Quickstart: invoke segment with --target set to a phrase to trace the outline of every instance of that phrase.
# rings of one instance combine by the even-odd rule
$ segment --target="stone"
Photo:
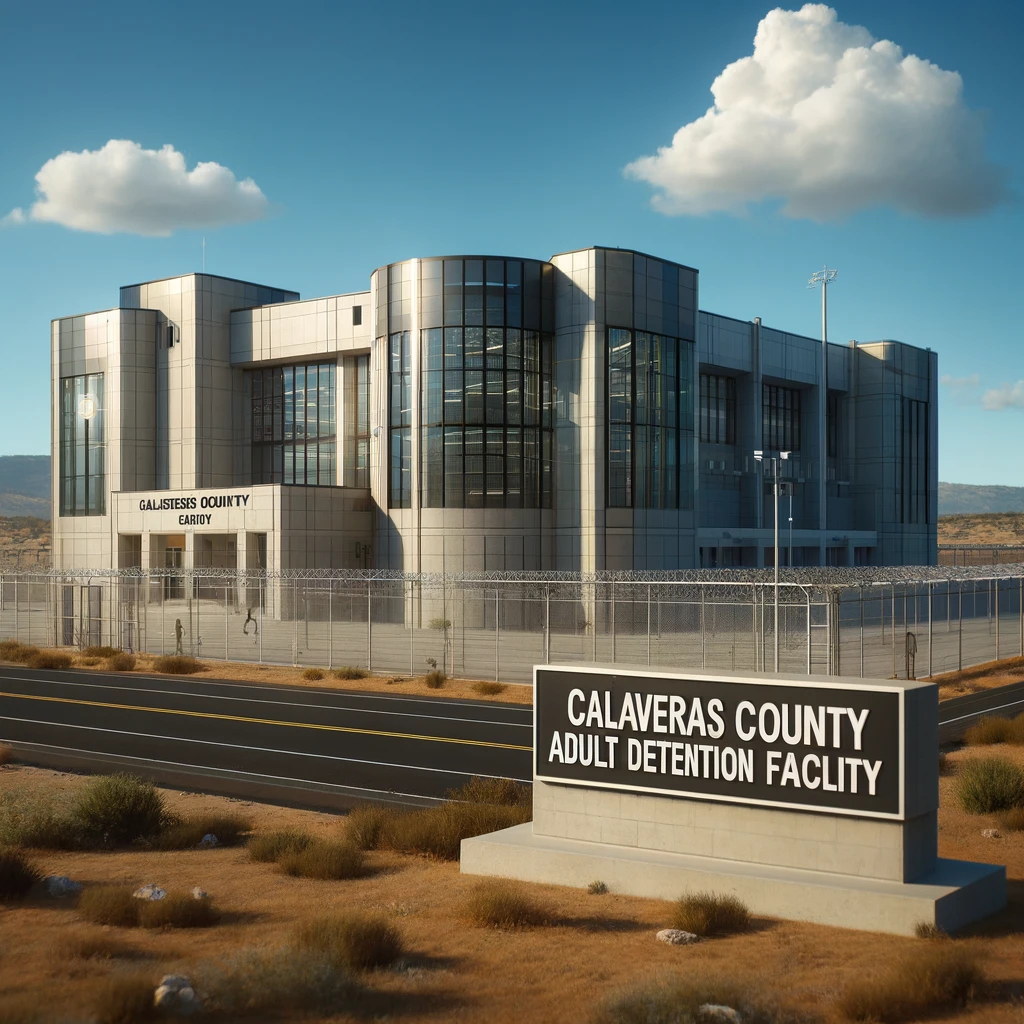
[[[191,987],[191,982],[188,977],[180,975],[167,975],[161,978],[158,987],[165,988],[175,992],[185,988]]]
[[[694,933],[689,932],[679,929],[670,928],[657,931],[656,938],[660,941],[673,945],[686,945],[696,943],[700,941],[700,937]]]
[[[697,1020],[702,1024],[741,1024],[743,1017],[733,1008],[725,1005],[705,1003],[699,1007],[697,1013]]]
[[[209,899],[209,893],[201,888],[197,886],[192,888],[190,895],[193,899],[200,900]]]
[[[995,839],[1000,839],[1002,836],[998,829],[991,828],[982,830],[981,834],[984,838]]]
[[[163,978],[154,993],[153,1003],[156,1008],[161,1009],[179,1016],[190,1016],[198,1012],[201,1008],[201,1001],[187,977],[178,975],[168,975]]]
[[[81,892],[83,888],[82,883],[76,882],[72,880],[67,876],[52,875],[46,877],[43,881],[48,895],[57,898],[75,895]]]
[[[164,899],[167,894],[165,890],[154,884],[146,884],[136,890],[132,894],[134,898],[153,901]]]
[[[201,847],[205,847],[212,848],[221,845],[215,834],[209,833],[202,837],[198,845]]]

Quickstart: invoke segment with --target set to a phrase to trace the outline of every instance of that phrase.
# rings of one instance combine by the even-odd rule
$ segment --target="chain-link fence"
[[[574,662],[772,672],[776,663],[785,674],[857,675],[876,678],[922,677],[1024,652],[1024,564],[991,567],[783,570],[777,589],[770,570],[658,573],[422,575],[382,572],[241,573],[217,569],[14,573],[0,574],[0,635],[43,646],[107,645],[156,654],[184,653],[204,658],[336,668],[347,665],[394,677],[420,674],[434,666],[459,677],[528,682],[534,664]]]

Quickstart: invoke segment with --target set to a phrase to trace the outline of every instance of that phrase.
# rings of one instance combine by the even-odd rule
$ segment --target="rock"
[[[193,899],[200,900],[209,899],[209,893],[197,886],[192,888],[190,895]]]
[[[1001,833],[996,829],[992,828],[983,830],[982,829],[981,835],[985,838],[994,839],[998,839],[1002,838]]]
[[[672,945],[686,945],[695,943],[700,941],[700,937],[696,934],[679,929],[670,928],[661,930],[657,932],[656,937],[658,940]]]
[[[167,895],[166,891],[154,884],[148,884],[141,887],[133,892],[133,897],[139,899],[155,901],[164,899]]]
[[[189,1016],[201,1010],[201,1002],[190,981],[187,977],[178,975],[168,975],[163,978],[154,993],[154,1007],[182,1016]]]
[[[210,833],[203,836],[198,845],[201,847],[207,847],[212,848],[220,845],[219,841],[215,835]]]
[[[697,1013],[697,1020],[703,1024],[741,1024],[742,1019],[740,1014],[733,1008],[725,1005],[705,1003],[699,1007]]]
[[[47,876],[43,881],[48,895],[57,898],[75,895],[81,892],[83,887],[81,883],[73,881],[67,876]]]

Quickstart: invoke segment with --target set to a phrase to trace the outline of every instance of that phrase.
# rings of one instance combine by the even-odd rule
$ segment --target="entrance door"
[[[164,580],[164,600],[177,600],[184,599],[184,576],[179,572],[167,574]],[[168,546],[165,549],[165,568],[172,570],[182,570],[184,562],[184,548]]]

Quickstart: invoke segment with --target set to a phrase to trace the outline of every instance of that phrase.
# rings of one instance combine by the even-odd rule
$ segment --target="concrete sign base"
[[[682,854],[534,834],[532,823],[462,841],[461,870],[464,874],[494,876],[584,888],[594,880],[604,881],[612,892],[671,900],[687,892],[706,891],[737,896],[754,914],[911,936],[919,924],[926,923],[951,931],[996,912],[1006,904],[1005,867],[938,858],[932,871],[911,883]]]

